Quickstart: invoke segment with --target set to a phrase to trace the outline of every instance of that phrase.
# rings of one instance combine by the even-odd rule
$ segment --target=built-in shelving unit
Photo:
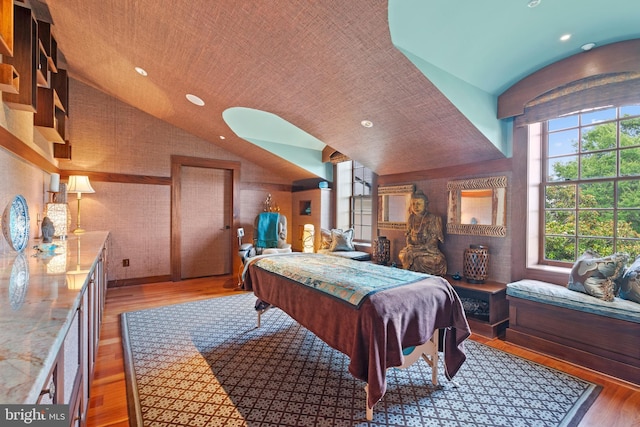
[[[465,299],[475,300],[488,305],[488,312],[486,316],[467,313],[467,319],[472,332],[478,334],[492,338],[496,337],[505,331],[508,325],[509,315],[509,307],[506,298],[506,284],[492,281],[487,281],[481,284],[475,284],[469,283],[464,280],[455,280],[448,276],[447,279],[455,290],[461,299]]]
[[[34,112],[36,111],[37,83],[36,69],[37,69],[39,50],[38,46],[37,25],[35,18],[33,17],[31,9],[17,5],[15,5],[13,15],[14,19],[13,28],[13,57],[3,57],[3,63],[12,65],[20,76],[18,93],[13,93],[3,92],[3,102],[12,109]]]
[[[305,224],[310,224],[314,225],[314,250],[318,251],[321,241],[321,228],[331,229],[331,216],[332,206],[331,189],[317,189],[306,190],[292,193],[292,235],[291,242],[293,251],[303,251],[303,233]]]
[[[0,64],[0,91],[12,94],[19,94],[19,75],[16,69],[10,64]]]
[[[28,111],[35,113],[33,117],[34,128],[48,141],[54,143],[54,157],[71,159],[71,151],[66,130],[68,123],[68,76],[66,71],[58,66],[58,48],[56,40],[52,33],[52,24],[36,18],[31,9],[11,2],[11,20],[3,14],[0,35],[5,28],[11,26],[13,57],[3,58],[3,64],[0,64],[0,90],[2,90],[4,103],[13,109]],[[5,0],[0,0],[3,12],[8,7]],[[4,21],[11,21],[10,25]],[[62,147],[56,148],[59,143]]]
[[[13,56],[14,36],[13,0],[0,0],[0,54],[4,56]]]

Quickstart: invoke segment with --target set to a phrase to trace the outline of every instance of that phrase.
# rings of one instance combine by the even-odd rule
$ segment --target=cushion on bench
[[[507,295],[528,300],[539,302],[609,317],[636,323],[640,323],[640,304],[635,302],[615,297],[613,302],[607,302],[592,296],[583,293],[570,290],[563,286],[552,284],[545,282],[527,279],[507,284]]]
[[[332,251],[325,249],[319,249],[318,253],[343,257],[358,261],[367,261],[371,259],[371,255],[367,252],[361,251]]]

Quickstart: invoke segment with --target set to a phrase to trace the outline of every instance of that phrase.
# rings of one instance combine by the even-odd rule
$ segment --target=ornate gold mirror
[[[459,234],[489,236],[502,237],[506,236],[506,199],[507,179],[505,175],[498,177],[490,177],[452,181],[447,184],[448,194],[448,203],[447,234]]]
[[[411,196],[415,190],[415,186],[412,184],[411,185],[393,186],[382,186],[378,187],[378,228],[383,229],[398,229],[405,230],[409,211]]]

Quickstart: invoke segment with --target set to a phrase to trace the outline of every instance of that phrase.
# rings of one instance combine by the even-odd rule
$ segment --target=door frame
[[[175,282],[181,281],[181,263],[182,259],[181,246],[181,231],[180,227],[181,219],[181,188],[182,178],[181,170],[182,166],[229,170],[232,176],[231,201],[232,225],[231,223],[232,230],[236,229],[239,216],[238,207],[241,205],[237,199],[239,194],[240,166],[240,162],[172,155],[171,160],[171,250],[170,256],[171,262],[171,280]],[[231,248],[232,272],[233,270],[233,254],[237,252],[237,240],[234,233],[229,233],[229,247]]]

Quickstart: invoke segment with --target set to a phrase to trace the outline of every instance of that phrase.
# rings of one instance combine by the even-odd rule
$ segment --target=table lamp
[[[77,220],[76,229],[72,230],[75,234],[79,234],[85,231],[81,227],[81,217],[80,213],[81,201],[81,197],[82,193],[95,193],[95,190],[91,186],[88,176],[74,175],[69,176],[69,180],[67,188],[68,193],[77,193]]]

